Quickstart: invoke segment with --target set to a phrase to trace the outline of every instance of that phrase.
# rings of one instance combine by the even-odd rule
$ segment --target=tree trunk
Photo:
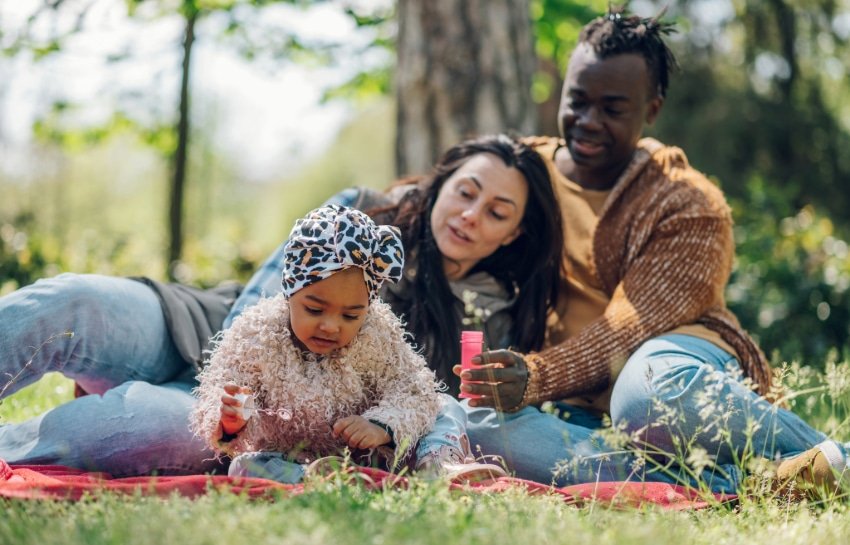
[[[397,123],[396,168],[399,175],[426,172],[441,153],[461,140],[472,136],[510,131],[526,134],[536,132],[536,111],[531,96],[531,85],[536,63],[528,0],[398,0],[398,53],[396,75]]]
[[[189,84],[191,52],[194,40],[194,28],[198,13],[194,10],[190,10],[186,15],[186,22],[183,45],[182,75],[180,92],[179,115],[177,126],[177,145],[173,158],[173,177],[171,186],[169,220],[170,243],[168,252],[167,269],[169,279],[174,280],[175,266],[179,261],[182,255],[183,231],[183,204],[185,192],[185,187],[187,156],[189,141]]]

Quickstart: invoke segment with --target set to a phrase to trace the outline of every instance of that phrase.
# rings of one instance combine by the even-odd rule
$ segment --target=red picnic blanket
[[[174,494],[187,497],[195,497],[216,490],[245,495],[250,498],[271,498],[302,493],[305,489],[303,484],[290,485],[259,478],[238,478],[204,475],[115,478],[103,473],[87,472],[63,466],[29,465],[10,465],[0,459],[0,497],[12,499],[52,499],[73,500],[103,492],[165,497]],[[529,494],[552,494],[561,496],[566,503],[579,505],[595,501],[613,507],[637,507],[652,505],[668,510],[700,509],[723,502],[734,501],[735,495],[706,495],[685,487],[661,483],[615,482],[590,483],[558,488],[516,478],[502,477],[495,479],[466,484],[450,483],[450,488],[472,493],[495,493],[522,486]],[[356,467],[349,470],[354,479],[373,489],[388,487],[407,487],[407,479],[378,469]]]

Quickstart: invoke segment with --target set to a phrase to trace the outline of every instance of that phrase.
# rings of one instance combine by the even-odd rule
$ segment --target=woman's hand
[[[374,424],[358,414],[340,419],[333,424],[333,435],[338,438],[342,438],[350,448],[361,449],[368,449],[389,443],[391,439],[388,433],[382,428]]]
[[[500,411],[508,411],[517,409],[522,401],[526,389],[528,378],[527,366],[522,354],[507,350],[497,350],[483,353],[473,358],[472,362],[478,368],[461,370],[461,365],[453,366],[453,372],[461,378],[463,382],[460,387],[461,391],[468,393],[483,396],[476,399],[470,399],[468,404],[472,407],[493,407]],[[471,384],[467,382],[477,382],[481,384]]]
[[[223,433],[230,435],[236,434],[244,428],[246,424],[246,420],[243,414],[243,402],[235,397],[238,394],[251,394],[251,390],[246,387],[241,387],[235,384],[229,383],[224,385],[225,394],[221,396],[220,419],[220,423]]]

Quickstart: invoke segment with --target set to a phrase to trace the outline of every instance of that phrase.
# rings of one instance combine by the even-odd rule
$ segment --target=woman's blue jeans
[[[182,360],[170,338],[158,298],[148,286],[134,280],[96,275],[64,274],[52,279],[45,279],[0,298],[0,383],[4,397],[37,380],[48,372],[58,372],[78,382],[90,395],[74,399],[30,420],[18,424],[0,423],[0,458],[14,464],[56,464],[107,472],[115,476],[198,473],[218,468],[212,453],[188,429],[188,415],[193,404],[194,370]]]
[[[500,413],[490,409],[467,408],[469,439],[485,453],[501,456],[518,477],[562,486],[597,481],[643,480],[706,486],[716,492],[734,492],[740,484],[742,465],[747,457],[787,458],[798,454],[825,440],[825,436],[790,411],[777,407],[760,398],[742,383],[737,359],[710,342],[688,335],[668,334],[648,341],[632,354],[616,381],[611,398],[611,427],[604,427],[601,418],[582,409],[563,403],[554,403],[555,414],[531,406],[514,413]]]

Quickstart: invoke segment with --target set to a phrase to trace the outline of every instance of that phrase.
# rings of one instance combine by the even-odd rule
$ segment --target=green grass
[[[57,373],[49,373],[36,383],[26,387],[12,395],[0,401],[0,425],[4,422],[17,422],[37,416],[50,408],[73,398],[74,382]]]
[[[280,496],[273,501],[257,500],[216,492],[197,499],[102,496],[80,502],[0,500],[0,545],[199,544],[231,545],[372,543],[383,544],[543,545],[547,544],[594,545],[668,544],[747,545],[828,545],[850,543],[850,501],[839,501],[824,505],[791,504],[775,498],[745,499],[738,506],[718,505],[702,511],[665,512],[653,507],[616,511],[599,504],[572,507],[556,496],[529,496],[519,490],[493,494],[471,494],[452,492],[440,484],[413,480],[410,489],[374,491],[338,480],[330,483],[311,483],[306,493],[294,496]],[[52,375],[4,400],[0,407],[0,422],[19,421],[72,397],[72,382],[57,375]],[[846,419],[835,416],[846,413],[847,391],[833,390],[841,397],[836,400],[817,387],[811,395],[798,397],[795,407],[818,427],[832,427],[845,441],[849,432]]]
[[[834,544],[846,543],[850,533],[850,512],[844,504],[817,510],[777,504],[746,504],[737,510],[719,508],[696,512],[664,512],[654,509],[615,511],[596,506],[573,508],[552,497],[530,497],[518,492],[487,495],[457,494],[435,485],[415,486],[408,490],[367,491],[354,485],[320,485],[317,490],[272,502],[251,501],[235,496],[214,494],[194,500],[110,497],[76,503],[20,501],[0,503],[0,543],[20,545],[83,544],[87,545],[180,544],[319,544],[338,545],[345,543],[473,545],[518,544],[622,545],[627,544],[751,544],[755,545]]]

